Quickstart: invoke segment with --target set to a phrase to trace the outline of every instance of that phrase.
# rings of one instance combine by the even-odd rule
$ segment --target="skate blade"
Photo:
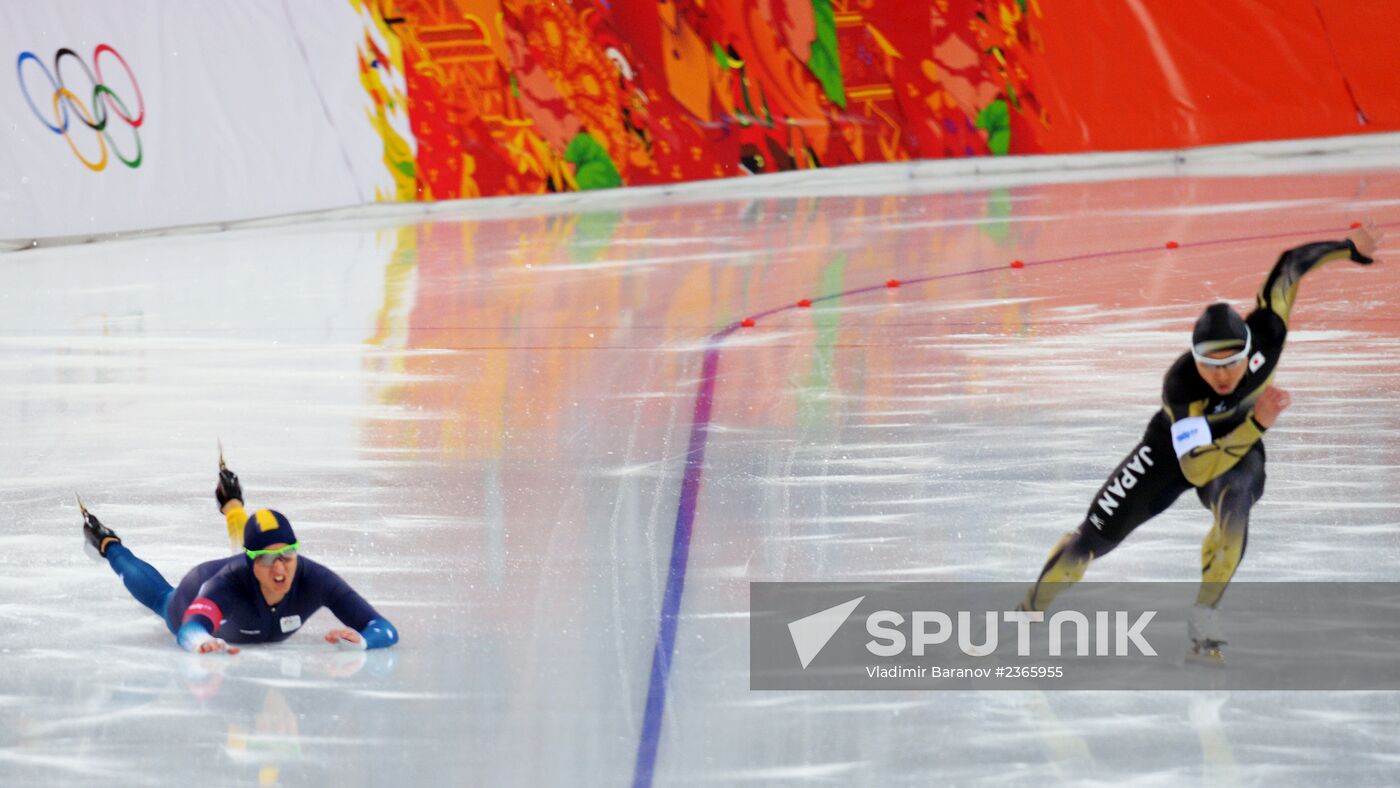
[[[1185,656],[1185,663],[1190,664],[1204,665],[1210,667],[1225,668],[1225,660],[1223,655],[1219,650],[1207,651],[1201,651],[1189,650]]]

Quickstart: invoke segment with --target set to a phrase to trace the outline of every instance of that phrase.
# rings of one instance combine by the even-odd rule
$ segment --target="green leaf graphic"
[[[980,112],[975,123],[976,127],[988,131],[988,146],[994,155],[1006,155],[1009,149],[1010,141],[1009,108],[1004,100],[996,99]]]
[[[586,190],[617,187],[622,185],[621,177],[614,163],[604,148],[586,132],[580,132],[569,144],[564,154],[565,160],[575,165],[575,177],[580,190]]]
[[[837,105],[843,108],[847,107],[847,100],[845,95],[837,46],[834,11],[830,0],[812,0],[816,25],[816,39],[812,42],[809,59],[807,66],[821,83],[828,98]]]

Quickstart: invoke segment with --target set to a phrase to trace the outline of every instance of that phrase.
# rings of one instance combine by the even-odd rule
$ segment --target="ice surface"
[[[748,582],[780,580],[1029,580],[1155,410],[1161,380],[1202,304],[1219,297],[1246,306],[1282,248],[1341,234],[1358,217],[1400,224],[1400,171],[1343,169],[1333,172],[1032,185],[943,193],[932,180],[852,181],[848,197],[787,182],[779,196],[669,200],[654,195],[527,216],[335,223],[36,250],[0,258],[0,687],[0,784],[190,785],[203,774],[213,783],[605,785],[634,781],[640,744],[653,737],[656,783],[1004,784],[1392,784],[1400,773],[1395,696],[1387,693],[757,693],[748,691]],[[1279,381],[1296,399],[1268,438],[1270,478],[1238,580],[1400,578],[1400,292],[1395,268],[1335,263],[1305,280]],[[84,558],[73,491],[170,579],[228,548],[212,499],[218,437],[252,504],[288,513],[310,555],[338,570],[401,629],[403,643],[387,652],[345,656],[318,640],[334,620],[323,611],[292,641],[227,657],[186,656],[107,568]],[[1190,580],[1210,517],[1188,496],[1090,571],[1093,579]],[[653,663],[692,431],[706,448],[661,714],[647,723]],[[717,362],[710,419],[694,425],[707,347]],[[751,314],[758,325],[722,333]]]

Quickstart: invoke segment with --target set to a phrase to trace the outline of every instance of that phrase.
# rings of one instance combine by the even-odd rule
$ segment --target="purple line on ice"
[[[723,340],[737,328],[737,324],[713,335],[705,351],[699,391],[697,395],[675,527],[666,587],[661,609],[659,630],[654,650],[644,717],[634,774],[634,786],[649,787],[652,783],[678,620],[679,605],[683,591],[693,524],[702,474],[707,431],[711,418],[720,347]]]

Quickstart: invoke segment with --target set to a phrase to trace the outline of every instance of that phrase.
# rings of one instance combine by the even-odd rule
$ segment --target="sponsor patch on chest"
[[[302,625],[302,621],[299,615],[281,617],[280,622],[280,628],[283,633],[293,632]]]

